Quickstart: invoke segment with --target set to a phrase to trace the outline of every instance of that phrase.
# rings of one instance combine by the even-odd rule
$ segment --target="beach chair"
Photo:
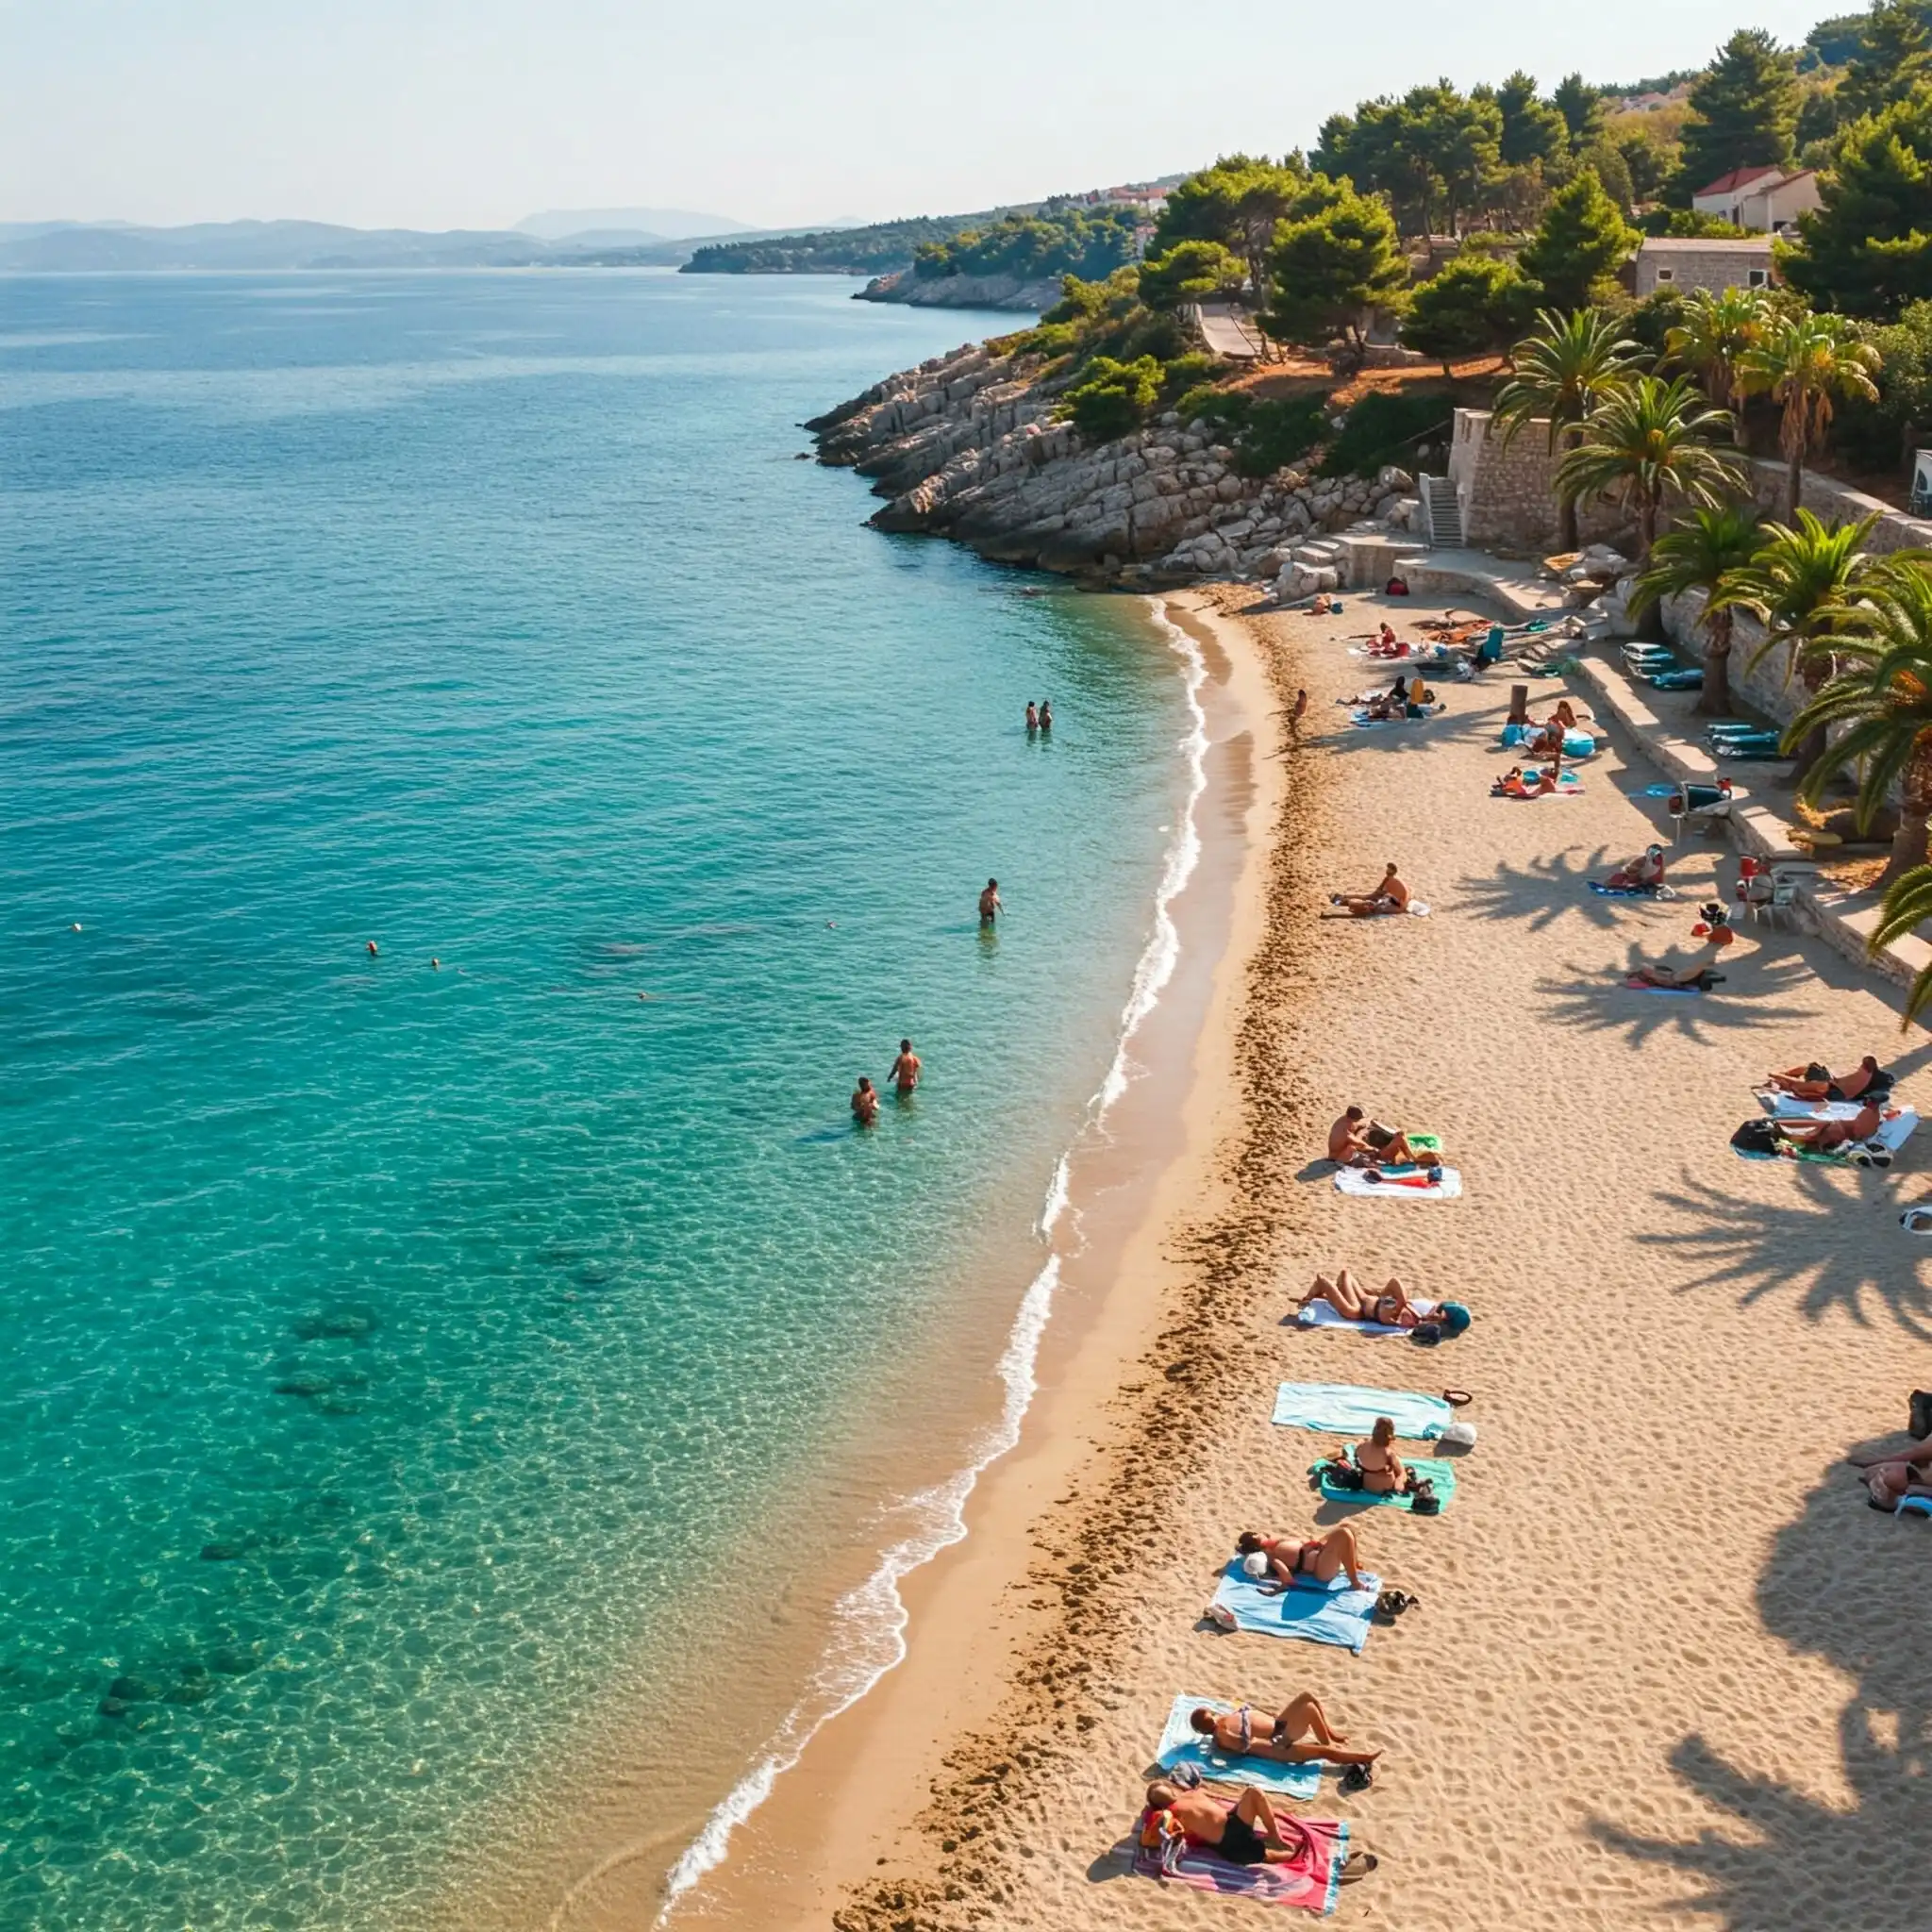
[[[1687,667],[1654,673],[1648,678],[1648,682],[1656,689],[1668,691],[1697,691],[1702,689],[1705,681],[1705,671],[1700,667]]]
[[[1729,784],[1722,781],[1717,785],[1682,784],[1674,791],[1667,802],[1674,826],[1673,842],[1680,842],[1687,825],[1693,824],[1707,830],[1714,829],[1729,819],[1732,801]]]

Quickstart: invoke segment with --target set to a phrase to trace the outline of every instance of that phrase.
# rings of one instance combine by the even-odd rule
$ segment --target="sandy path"
[[[1274,617],[1220,626],[1231,652],[1259,646],[1283,693],[1306,682],[1319,732],[1292,758],[1241,1041],[1202,1045],[1241,1065],[1248,1119],[1225,1142],[1219,1181],[1166,1232],[1179,1273],[1168,1331],[1111,1407],[1115,1435],[1038,1520],[1034,1588],[996,1719],[957,1742],[920,1825],[836,1915],[844,1929],[1206,1924],[1261,1911],[1124,1878],[1107,1852],[1129,1824],[1165,1707],[1182,1690],[1269,1703],[1314,1688],[1354,1736],[1390,1747],[1374,1790],[1307,1809],[1349,1818],[1383,1869],[1341,1896],[1341,1922],[1413,1928],[1722,1926],[1739,1932],[1932,1924],[1931,1658],[1923,1642],[1932,1530],[1868,1511],[1840,1457],[1902,1425],[1907,1391],[1932,1379],[1925,1249],[1895,1225],[1926,1148],[1887,1177],[1740,1162],[1724,1144],[1766,1066],[1874,1051],[1913,1075],[1928,1058],[1922,1032],[1901,1041],[1892,994],[1814,941],[1749,927],[1723,961],[1729,985],[1705,1000],[1643,997],[1618,983],[1630,958],[1690,952],[1696,889],[1734,868],[1725,847],[1693,843],[1673,868],[1688,897],[1658,908],[1593,899],[1581,880],[1640,847],[1662,820],[1638,791],[1657,774],[1613,741],[1575,800],[1511,805],[1486,797],[1509,680],[1449,688],[1447,716],[1401,729],[1328,732],[1332,697],[1368,680],[1340,640],[1375,607],[1357,598],[1340,621]],[[1301,1476],[1315,1439],[1269,1426],[1274,1382],[1286,1377],[1473,1389],[1481,1435],[1451,1512],[1434,1522],[1377,1511],[1360,1525],[1369,1562],[1424,1603],[1362,1655],[1199,1628],[1195,1618],[1237,1529],[1299,1530],[1347,1512],[1309,1496]],[[1382,1115],[1441,1129],[1468,1187],[1460,1203],[1395,1205],[1342,1199],[1313,1162],[1327,1119],[1356,1097]],[[1291,1291],[1341,1262],[1473,1303],[1472,1333],[1440,1352],[1281,1325]],[[1372,881],[1393,857],[1435,917],[1359,924],[1317,920],[1327,889]]]

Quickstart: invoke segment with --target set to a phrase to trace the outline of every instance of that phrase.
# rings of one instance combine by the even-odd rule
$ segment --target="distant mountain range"
[[[618,208],[542,211],[506,230],[370,230],[306,221],[249,221],[161,227],[125,224],[57,222],[0,224],[0,272],[39,273],[113,271],[413,269],[594,265],[680,267],[701,243],[749,241],[791,230],[757,230],[728,217],[675,209]]]

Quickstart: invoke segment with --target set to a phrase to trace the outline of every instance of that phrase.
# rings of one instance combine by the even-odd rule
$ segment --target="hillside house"
[[[1822,205],[1815,170],[1788,171],[1780,167],[1754,167],[1735,170],[1692,195],[1692,208],[1754,233],[1779,234],[1794,226],[1799,215]]]
[[[1647,238],[1641,244],[1634,260],[1634,292],[1640,301],[1662,288],[1699,289],[1714,293],[1732,287],[1765,288],[1775,281],[1771,240],[1761,239]]]

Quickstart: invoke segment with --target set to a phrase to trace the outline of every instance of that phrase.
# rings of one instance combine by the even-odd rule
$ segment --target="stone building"
[[[1704,290],[1714,294],[1731,287],[1763,288],[1774,284],[1775,277],[1771,240],[1767,238],[1707,239],[1704,238],[1646,238],[1634,259],[1634,292],[1640,301],[1664,288]]]

